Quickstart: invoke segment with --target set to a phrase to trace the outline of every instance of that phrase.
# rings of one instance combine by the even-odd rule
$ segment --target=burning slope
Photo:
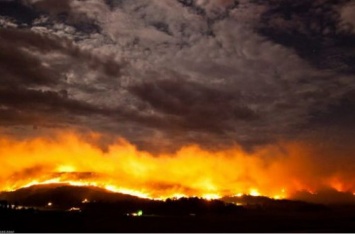
[[[355,192],[355,171],[352,157],[341,157],[345,160],[337,160],[331,155],[320,155],[321,153],[308,145],[297,142],[290,142],[269,146],[256,150],[252,153],[248,153],[238,147],[217,151],[207,151],[195,145],[186,146],[173,154],[164,154],[154,155],[150,153],[138,150],[135,146],[122,139],[118,139],[115,144],[109,145],[107,152],[101,149],[92,141],[99,140],[99,136],[94,134],[86,137],[70,132],[60,133],[55,138],[36,138],[28,140],[19,140],[7,138],[0,138],[0,162],[2,166],[0,173],[0,190],[9,191],[36,184],[67,183],[71,185],[89,185],[146,198],[163,198],[175,196],[199,196],[207,198],[216,198],[224,196],[247,194],[254,195],[262,195],[275,198],[291,197],[294,193],[304,190],[314,193],[323,188],[333,188],[339,191],[348,191]]]
[[[124,195],[119,193],[115,193],[102,189],[94,187],[70,186],[59,184],[52,184],[48,185],[37,185],[10,192],[0,192],[0,200],[5,200],[13,204],[19,203],[18,204],[30,207],[48,207],[48,202],[50,202],[52,207],[66,210],[72,207],[76,207],[80,205],[96,202],[101,202],[103,201],[108,203],[123,202],[134,202],[139,203],[147,200],[128,195]]]

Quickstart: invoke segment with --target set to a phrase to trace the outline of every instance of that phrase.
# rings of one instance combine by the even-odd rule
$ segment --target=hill
[[[51,203],[51,206],[61,209],[65,209],[83,204],[98,202],[114,203],[117,202],[137,202],[146,200],[134,196],[118,193],[111,192],[107,190],[95,187],[87,186],[88,187],[67,185],[61,184],[51,184],[47,185],[36,185],[10,192],[0,192],[0,200],[6,200],[11,203],[15,203],[20,205],[27,206],[44,207]]]

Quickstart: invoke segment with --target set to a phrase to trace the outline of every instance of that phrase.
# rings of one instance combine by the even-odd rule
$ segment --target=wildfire
[[[282,150],[279,146],[266,146],[252,152],[245,152],[239,147],[216,151],[209,151],[195,145],[186,146],[174,153],[168,154],[154,154],[139,150],[133,145],[123,139],[119,139],[108,147],[108,151],[103,151],[92,142],[72,132],[60,133],[55,139],[38,138],[27,140],[20,140],[5,138],[0,138],[0,162],[2,166],[0,173],[0,191],[9,191],[40,184],[63,183],[78,186],[93,186],[103,188],[108,190],[150,199],[162,199],[173,197],[199,196],[208,199],[214,199],[226,196],[241,196],[245,194],[253,196],[266,196],[277,199],[288,198],[295,192],[303,190],[315,191],[326,186],[331,187],[344,191],[355,191],[354,173],[349,162],[341,164],[343,170],[331,170],[327,167],[323,168],[312,155],[312,149],[300,143],[282,143]]]
[[[251,189],[249,194],[252,196],[260,196],[261,195],[258,191],[257,189]]]

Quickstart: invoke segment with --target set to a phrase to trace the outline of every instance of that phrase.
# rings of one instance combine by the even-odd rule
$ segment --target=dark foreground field
[[[78,213],[59,211],[21,211],[12,210],[1,212],[0,221],[0,231],[28,232],[355,232],[355,213],[350,211],[338,211],[332,210],[324,212],[287,212],[249,211],[244,211],[239,214],[227,215],[199,215],[193,216],[189,215],[169,216],[153,216],[129,217],[111,214]]]

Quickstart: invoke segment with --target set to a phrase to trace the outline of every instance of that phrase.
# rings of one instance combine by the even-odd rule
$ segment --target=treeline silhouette
[[[11,192],[4,192],[0,193],[0,199],[5,200],[12,204],[48,210],[58,210],[67,211],[74,207],[76,211],[98,213],[112,213],[125,215],[142,210],[144,215],[188,215],[209,214],[213,213],[218,214],[231,214],[253,209],[263,210],[300,211],[324,211],[328,209],[325,205],[315,204],[301,201],[281,200],[277,200],[264,197],[255,197],[246,195],[239,197],[225,197],[218,200],[207,200],[195,197],[175,199],[168,199],[164,201],[144,199],[129,195],[110,192],[106,190],[94,187],[81,187],[51,184],[53,185],[43,185],[26,188]],[[48,206],[49,202],[52,205]]]

